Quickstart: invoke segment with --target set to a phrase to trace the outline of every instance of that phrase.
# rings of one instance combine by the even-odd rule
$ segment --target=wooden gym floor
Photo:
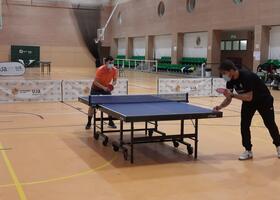
[[[112,148],[103,146],[101,142],[93,140],[91,130],[85,132],[86,114],[87,107],[78,102],[58,103],[28,103],[0,104],[0,149],[6,149],[0,151],[0,200],[7,200],[114,200],[159,200],[166,199],[183,200],[187,199],[196,200],[215,200],[220,199],[225,200],[248,199],[261,200],[265,199],[274,200],[279,199],[280,181],[280,160],[276,156],[276,151],[259,115],[255,116],[252,125],[252,138],[254,146],[254,159],[246,162],[241,162],[237,159],[242,150],[239,127],[240,116],[240,102],[234,100],[232,105],[224,111],[224,118],[218,119],[200,120],[199,158],[195,161],[187,155],[185,147],[181,146],[176,150],[169,144],[160,144],[140,145],[136,146],[135,159],[135,164],[131,165],[129,161],[124,161],[122,154],[113,152]],[[126,74],[129,80],[129,93],[155,93],[157,76],[153,74],[128,71]],[[27,72],[23,79],[87,79],[92,78],[95,70],[85,69],[77,71],[69,71],[62,69],[53,71],[51,76],[41,75],[35,70]],[[209,107],[213,107],[222,101],[222,98],[191,98],[191,103]],[[280,91],[272,91],[275,99],[276,122],[280,127]],[[179,130],[176,122],[164,122],[161,127],[167,131]],[[191,129],[191,122],[186,122],[187,129]]]

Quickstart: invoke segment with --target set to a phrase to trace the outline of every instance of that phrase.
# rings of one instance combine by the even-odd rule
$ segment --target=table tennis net
[[[188,102],[188,94],[186,93],[180,93],[178,94],[162,94],[142,95],[93,95],[89,96],[89,101],[91,105],[106,104],[119,104],[138,103],[147,103],[166,102]]]

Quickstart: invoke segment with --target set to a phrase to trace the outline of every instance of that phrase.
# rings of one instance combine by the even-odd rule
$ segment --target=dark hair
[[[228,71],[232,70],[236,71],[237,69],[237,68],[234,63],[230,60],[225,60],[220,64],[219,69],[221,71]]]
[[[109,56],[105,58],[105,62],[113,61],[115,59],[113,57]]]

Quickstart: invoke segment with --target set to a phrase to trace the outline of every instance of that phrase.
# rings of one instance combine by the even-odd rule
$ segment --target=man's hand
[[[103,90],[106,92],[111,92],[109,88],[108,87],[104,87]]]
[[[223,108],[220,106],[215,106],[213,109],[213,111],[219,111]]]

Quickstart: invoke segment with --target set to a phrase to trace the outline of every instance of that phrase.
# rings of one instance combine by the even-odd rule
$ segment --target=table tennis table
[[[79,97],[79,101],[93,108],[93,136],[97,141],[100,136],[104,138],[103,145],[106,146],[109,140],[107,133],[119,133],[119,140],[112,142],[113,150],[116,151],[122,150],[125,159],[128,160],[128,150],[127,146],[130,147],[130,162],[134,163],[134,145],[138,144],[164,142],[173,142],[174,147],[178,147],[180,143],[187,146],[188,155],[192,155],[194,150],[194,159],[197,159],[198,143],[198,119],[215,118],[221,118],[223,114],[222,112],[213,111],[213,110],[189,104],[188,99],[188,94],[165,94],[163,95],[122,95],[118,96],[104,95],[93,95],[85,97]],[[176,121],[180,121],[180,133],[174,134],[166,133],[160,130],[159,129],[159,122],[164,121]],[[104,130],[104,122],[108,121],[109,117],[104,117],[104,114],[107,114],[115,119],[120,121],[120,125],[119,129],[111,130]],[[194,128],[194,133],[185,133],[184,127],[185,125],[185,120],[192,120]],[[135,124],[140,122],[144,123],[144,128],[135,128]],[[185,141],[186,138],[194,141],[194,149],[191,144]],[[135,132],[138,132],[142,131],[146,134],[142,136],[136,136]],[[124,123],[128,123],[130,128],[124,129]],[[129,133],[128,138],[124,138],[124,133]],[[97,117],[97,112],[100,111],[100,117]]]

